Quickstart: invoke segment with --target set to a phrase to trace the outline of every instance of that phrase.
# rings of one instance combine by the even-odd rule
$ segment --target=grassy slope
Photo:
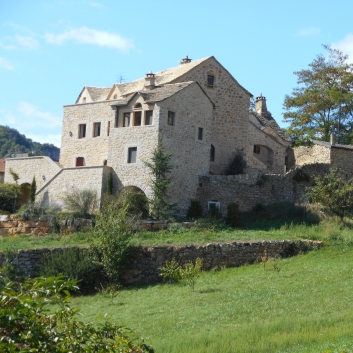
[[[218,272],[207,272],[198,280],[194,294],[188,287],[176,285],[160,285],[124,290],[111,302],[108,296],[101,294],[73,299],[73,306],[82,308],[82,319],[91,321],[98,315],[107,313],[112,320],[135,330],[136,334],[145,337],[147,343],[154,346],[157,353],[229,352],[321,352],[330,348],[335,352],[353,352],[353,308],[351,304],[353,295],[353,248],[344,245],[329,247],[303,255],[279,261],[280,272],[278,276],[270,263],[265,271],[258,265],[228,269]]]

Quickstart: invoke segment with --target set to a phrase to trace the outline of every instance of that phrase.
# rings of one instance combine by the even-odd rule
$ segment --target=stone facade
[[[47,202],[60,203],[61,195],[76,184],[80,189],[90,187],[96,189],[99,196],[104,192],[106,174],[112,172],[114,183],[114,193],[128,186],[138,187],[150,198],[150,176],[144,162],[149,161],[158,142],[162,137],[164,150],[172,153],[173,173],[173,185],[170,191],[170,201],[179,205],[179,214],[185,214],[190,200],[196,197],[199,176],[206,176],[214,174],[224,174],[227,167],[238,151],[242,152],[247,162],[248,172],[255,173],[259,171],[283,174],[287,147],[289,143],[279,127],[266,108],[266,100],[262,95],[257,98],[256,112],[249,115],[249,105],[251,94],[235,80],[231,74],[213,57],[192,61],[188,58],[183,59],[180,66],[154,74],[150,73],[144,78],[132,82],[114,85],[110,88],[84,87],[74,105],[64,106],[60,165],[53,166],[46,160],[39,165],[34,159],[8,159],[7,168],[11,168],[21,176],[20,183],[29,183],[35,174],[38,185],[37,196]],[[102,166],[111,167],[109,171],[103,168]]]
[[[196,246],[190,245],[174,247],[175,246],[141,247],[133,249],[125,260],[125,270],[122,276],[122,283],[126,285],[137,284],[143,284],[159,282],[163,279],[159,276],[160,268],[164,266],[166,261],[170,261],[174,258],[180,266],[188,262],[195,262],[198,257],[203,258],[203,269],[208,270],[214,268],[229,267],[245,265],[260,262],[266,251],[268,258],[285,257],[291,256],[311,250],[320,248],[322,243],[308,240],[298,241],[292,241],[284,240],[279,241],[240,242],[222,243],[212,243],[202,246]],[[38,276],[41,262],[44,256],[51,253],[61,251],[65,251],[65,248],[18,250],[16,258],[14,262],[18,269],[32,277]],[[5,255],[0,253],[0,268],[5,259]],[[85,247],[81,250],[85,251]]]

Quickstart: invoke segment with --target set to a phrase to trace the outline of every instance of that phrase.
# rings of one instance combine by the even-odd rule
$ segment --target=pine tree
[[[173,168],[171,161],[172,153],[163,151],[162,139],[160,138],[154,151],[150,162],[144,162],[148,169],[152,177],[151,184],[153,196],[149,201],[150,207],[150,211],[152,218],[158,220],[167,219],[171,212],[175,208],[175,204],[168,202],[168,190],[172,183],[172,177],[170,174]]]
[[[108,177],[107,186],[107,194],[112,195],[113,193],[113,180],[112,173],[110,173]]]
[[[30,192],[29,199],[30,197],[30,202],[33,203],[35,202],[35,196],[37,187],[36,186],[36,182],[35,177],[34,175],[30,188]]]

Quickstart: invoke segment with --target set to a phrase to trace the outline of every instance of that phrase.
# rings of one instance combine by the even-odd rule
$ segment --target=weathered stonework
[[[164,266],[166,261],[170,261],[174,258],[180,266],[188,262],[195,262],[199,256],[203,261],[203,269],[208,270],[214,268],[229,267],[245,265],[260,262],[266,251],[268,258],[288,257],[314,249],[318,249],[322,246],[322,242],[310,241],[306,240],[300,241],[294,241],[285,240],[281,241],[236,242],[224,243],[212,243],[202,246],[195,246],[191,245],[181,246],[168,246],[143,247],[132,249],[124,263],[125,270],[122,276],[122,281],[124,285],[153,283],[161,281],[160,272],[160,268]],[[48,254],[60,251],[65,251],[65,248],[56,248],[52,249],[44,249],[22,250],[18,251],[14,262],[18,269],[32,277],[38,276],[41,263],[44,256]],[[5,258],[4,254],[0,254],[0,268]],[[88,248],[81,248],[84,251]]]

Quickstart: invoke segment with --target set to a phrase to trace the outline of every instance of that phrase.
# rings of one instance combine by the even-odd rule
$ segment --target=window
[[[107,160],[104,160],[103,162],[103,166],[104,164],[106,167],[107,163]]]
[[[93,137],[97,137],[100,136],[101,124],[102,123],[94,123],[93,130]]]
[[[152,125],[153,110],[148,110],[150,111],[146,111],[145,114],[145,125]]]
[[[211,143],[210,156],[210,161],[213,162],[215,161],[215,148]]]
[[[174,125],[175,121],[175,113],[170,111],[168,111],[168,125]]]
[[[129,127],[130,125],[130,113],[124,113],[123,120],[123,126],[125,127]]]
[[[82,100],[83,103],[86,103],[86,97],[83,97]]]
[[[207,86],[213,88],[214,86],[214,76],[212,75],[208,75],[207,78]]]
[[[113,99],[117,99],[117,94],[114,94],[114,95]]]
[[[141,103],[136,103],[134,107],[134,109],[142,109],[142,107]]]
[[[77,157],[76,160],[76,167],[80,167],[85,165],[84,161],[84,157]]]
[[[110,134],[110,121],[108,121],[107,135],[108,137]]]
[[[256,154],[260,154],[260,145],[254,145],[254,153]]]
[[[199,126],[198,131],[198,140],[202,140],[203,138],[203,128],[200,128]]]
[[[79,127],[79,139],[87,137],[86,136],[86,124],[80,124]]]
[[[128,163],[136,163],[137,151],[137,147],[130,147],[128,150]]]
[[[135,112],[134,115],[134,126],[141,126],[141,121],[142,113],[140,110],[139,112]]]

